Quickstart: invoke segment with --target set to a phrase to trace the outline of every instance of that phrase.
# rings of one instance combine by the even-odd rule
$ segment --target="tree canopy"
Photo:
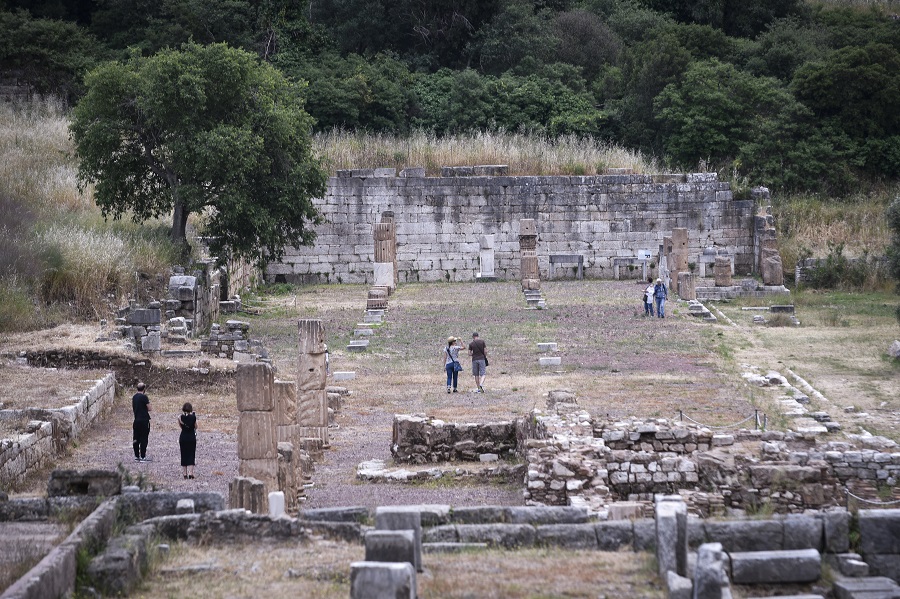
[[[673,168],[695,168],[698,157],[714,160],[708,167],[782,191],[803,191],[841,195],[851,190],[874,189],[900,179],[900,26],[886,4],[860,5],[849,0],[813,4],[796,0],[510,0],[417,2],[405,0],[0,0],[0,76],[74,99],[83,92],[82,77],[91,66],[114,56],[127,63],[131,52],[146,57],[188,43],[225,43],[256,55],[295,82],[310,82],[300,90],[316,131],[340,128],[403,135],[416,128],[440,134],[504,129],[553,135],[574,134],[655,154]],[[696,102],[712,101],[709,114]],[[696,89],[685,85],[686,76],[699,83]]]
[[[149,58],[135,53],[125,62],[107,62],[91,71],[85,79],[86,92],[74,110],[71,130],[80,162],[79,181],[95,185],[95,200],[105,214],[117,219],[128,213],[137,221],[173,212],[172,240],[184,243],[187,218],[190,213],[202,213],[205,233],[213,237],[212,251],[266,261],[279,258],[287,245],[311,244],[315,234],[309,225],[322,222],[311,200],[324,194],[326,175],[311,151],[311,117],[304,111],[300,86],[290,82],[270,64],[261,63],[255,55],[223,44],[200,45],[188,42],[178,50],[164,50]]]

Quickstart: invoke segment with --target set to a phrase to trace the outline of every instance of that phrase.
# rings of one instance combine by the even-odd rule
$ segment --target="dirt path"
[[[372,459],[390,460],[391,423],[394,413],[425,413],[451,421],[478,422],[515,418],[545,405],[547,391],[564,388],[576,391],[580,403],[594,414],[614,417],[672,417],[681,409],[708,423],[734,422],[753,410],[738,377],[722,368],[715,326],[703,325],[684,315],[684,309],[670,303],[668,319],[644,318],[639,310],[640,285],[635,282],[563,281],[545,283],[548,310],[527,310],[518,283],[404,285],[392,296],[387,323],[372,338],[369,351],[358,354],[344,350],[364,312],[364,286],[326,286],[300,289],[296,308],[250,318],[252,337],[261,339],[275,361],[278,379],[291,380],[296,368],[296,319],[321,318],[328,333],[332,370],[355,370],[357,379],[344,383],[350,391],[323,462],[317,465],[307,503],[308,507],[434,503],[457,505],[521,504],[521,490],[504,484],[480,483],[381,484],[356,482],[354,473],[359,462]],[[132,461],[130,391],[118,398],[113,412],[81,439],[57,468],[115,468],[121,463],[134,481],[143,476],[158,489],[227,492],[227,484],[237,473],[236,437],[237,421],[233,389],[226,388],[204,394],[173,393],[148,389],[154,411],[147,464]],[[467,340],[476,328],[487,342],[491,361],[484,396],[471,393],[471,378],[465,370],[460,378],[460,393],[447,395],[440,353],[449,333]],[[185,481],[181,476],[175,420],[184,401],[192,401],[199,417],[197,479]],[[563,366],[550,370],[538,367],[538,341],[557,341]],[[45,482],[36,480],[26,492],[43,493]]]

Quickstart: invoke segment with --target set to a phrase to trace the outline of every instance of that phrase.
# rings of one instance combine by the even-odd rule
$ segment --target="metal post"
[[[680,421],[683,421],[684,419],[683,411],[680,408],[679,411],[679,415]]]
[[[755,409],[755,430],[758,430],[759,428],[760,423],[759,418],[758,409]]]

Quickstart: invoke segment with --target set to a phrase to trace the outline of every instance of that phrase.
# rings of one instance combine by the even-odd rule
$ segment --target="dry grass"
[[[741,305],[764,305],[768,303],[786,303],[783,298],[767,302],[746,300],[719,306],[722,311],[741,326],[740,330],[728,329],[729,344],[734,348],[734,358],[737,362],[753,364],[763,369],[776,370],[787,376],[787,368],[801,376],[829,400],[827,404],[813,403],[810,408],[823,410],[842,423],[849,432],[864,430],[900,441],[900,363],[889,358],[886,352],[891,342],[900,336],[894,315],[897,299],[895,295],[887,293],[852,294],[851,293],[794,293],[793,301],[802,327],[751,327],[752,313],[739,311]],[[852,406],[869,416],[843,412],[843,408]]]
[[[620,146],[572,136],[553,139],[538,135],[500,132],[486,132],[470,135],[437,136],[426,132],[415,132],[405,137],[382,134],[357,133],[336,130],[331,132],[316,134],[314,141],[317,152],[323,157],[328,168],[333,173],[336,169],[390,167],[400,169],[408,167],[425,167],[429,176],[440,175],[441,166],[465,166],[499,164],[509,165],[509,175],[591,175],[602,173],[604,168],[631,168],[637,173],[658,173],[666,171],[656,159]]]
[[[94,385],[97,380],[105,376],[106,372],[91,370],[68,370],[44,369],[0,363],[0,409],[45,408],[55,408],[64,407],[80,400],[84,392]]]
[[[654,598],[665,597],[659,582],[652,570],[650,556],[644,554],[531,549],[519,551],[492,550],[452,555],[423,555],[425,571],[417,577],[419,596],[433,598],[459,598],[468,597],[491,598],[607,597]],[[175,546],[170,558],[148,578],[134,597],[145,598],[163,596],[173,598],[288,596],[316,598],[343,598],[349,595],[350,563],[364,559],[363,546],[321,541],[308,544],[269,544],[205,547]],[[196,571],[195,568],[209,567],[210,571]]]
[[[0,522],[0,536],[3,540],[0,551],[0,593],[26,573],[35,565],[56,545],[66,537],[65,526],[57,523],[37,522]]]

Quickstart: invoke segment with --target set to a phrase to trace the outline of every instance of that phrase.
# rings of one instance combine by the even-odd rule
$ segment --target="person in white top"
[[[655,286],[654,286],[652,277],[649,277],[647,280],[649,284],[645,290],[643,295],[644,299],[645,316],[653,317],[654,315],[653,304],[654,298],[653,298]]]

